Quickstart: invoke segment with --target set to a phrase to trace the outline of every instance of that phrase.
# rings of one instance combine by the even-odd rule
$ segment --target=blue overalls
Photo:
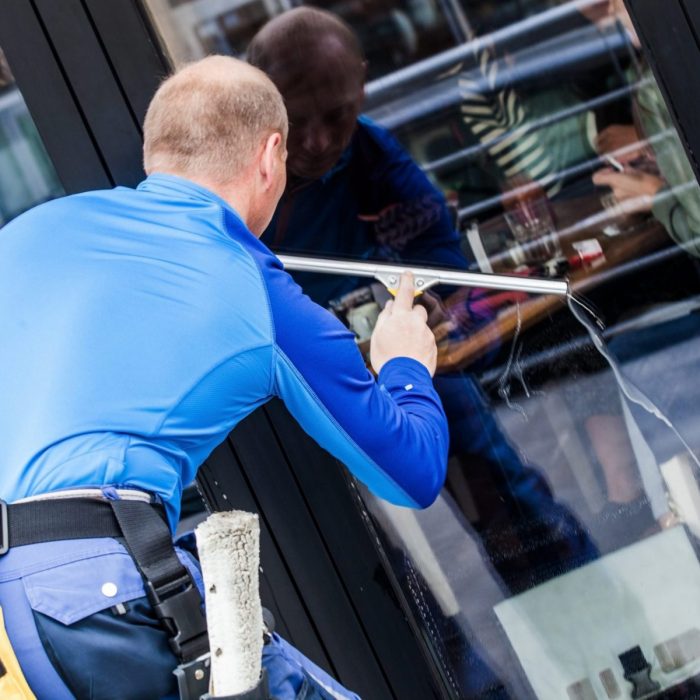
[[[151,175],[135,190],[125,188],[74,195],[39,206],[5,226],[0,237],[0,387],[1,498],[8,502],[64,489],[111,485],[146,491],[164,504],[172,532],[177,522],[182,485],[193,481],[197,468],[242,418],[274,396],[280,397],[305,430],[343,463],[378,496],[404,506],[424,507],[432,503],[444,481],[448,439],[445,416],[427,370],[414,360],[399,357],[387,363],[376,381],[367,370],[350,333],[337,320],[306,297],[267,248],[254,237],[227,203],[198,185],[171,175]],[[0,557],[0,600],[19,660],[39,698],[60,699],[68,692],[52,664],[90,697],[139,697],[169,697],[174,658],[164,652],[165,637],[143,599],[143,587],[133,564],[114,539],[27,545]],[[265,650],[272,690],[284,699],[297,696],[308,675],[299,670],[295,652],[277,637]],[[321,684],[341,697],[356,697],[323,675]]]
[[[0,577],[0,605],[7,613],[7,631],[30,687],[40,700],[70,700],[75,697],[123,700],[178,699],[174,670],[178,662],[169,647],[167,638],[146,597],[141,576],[123,546],[111,537],[27,545],[10,551],[3,562]],[[327,700],[358,697],[341,686],[276,634],[263,648],[263,665],[267,671],[271,695],[282,700]],[[190,571],[202,592],[201,575],[193,559],[184,550],[177,550],[181,560]]]

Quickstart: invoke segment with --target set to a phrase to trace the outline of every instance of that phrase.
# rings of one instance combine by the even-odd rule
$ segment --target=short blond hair
[[[255,152],[269,135],[275,132],[281,133],[285,142],[288,131],[287,115],[283,100],[275,86],[263,72],[239,60],[225,56],[210,56],[199,61],[185,65],[162,83],[150,103],[144,122],[144,166],[146,173],[162,172],[207,179],[215,182],[224,183],[236,178],[251,164]]]

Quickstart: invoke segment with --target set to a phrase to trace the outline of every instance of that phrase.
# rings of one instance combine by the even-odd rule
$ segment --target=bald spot
[[[263,72],[246,63],[227,56],[211,56],[184,66],[162,84],[151,101],[144,123],[144,166],[147,173],[163,172],[192,177],[205,177],[217,182],[226,182],[240,175],[247,168],[260,144],[273,132],[280,132],[286,140],[288,128],[285,108],[277,88]]]
[[[212,55],[195,62],[186,64],[172,76],[167,81],[177,87],[181,82],[188,83],[195,82],[203,84],[221,82],[221,86],[230,89],[235,89],[248,82],[266,85],[270,82],[264,72],[245,62],[228,56],[218,55]]]

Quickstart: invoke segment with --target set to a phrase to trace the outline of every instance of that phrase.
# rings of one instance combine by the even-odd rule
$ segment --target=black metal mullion
[[[87,13],[103,46],[106,56],[118,80],[135,123],[141,127],[148,105],[161,80],[171,72],[170,63],[161,46],[158,37],[148,21],[146,12],[139,0],[82,0]]]
[[[358,507],[357,498],[340,463],[315,443],[299,426],[280,401],[276,400],[265,405],[273,427],[285,449],[288,460],[319,531],[322,535],[353,605],[394,692],[398,698],[419,697],[427,699],[444,696],[437,691],[438,684],[447,698],[447,690],[432,672],[433,664],[426,659],[430,652],[419,644],[420,633],[412,623],[412,614],[388,562],[375,538],[368,514]],[[353,533],[350,548],[348,533]]]
[[[230,437],[260,505],[261,511],[265,513],[289,568],[301,592],[340,680],[362,696],[379,700],[388,700],[395,697],[389,686],[331,559],[287,463],[286,454],[289,445],[280,446],[264,412],[256,410]],[[355,539],[353,534],[346,533],[351,542]]]
[[[700,47],[697,42],[698,31],[688,21],[698,21],[699,10],[688,11],[695,3],[684,4],[679,0],[664,0],[663,4],[656,0],[625,0],[642,43],[645,54],[664,95],[672,117],[696,175],[700,179],[700,132],[696,127],[697,115],[700,111],[700,79],[696,67],[700,62]]]
[[[110,177],[115,184],[134,185],[143,179],[140,126],[134,119],[99,40],[80,0],[34,0],[36,8],[58,57],[65,75],[74,93],[109,171]]]
[[[208,505],[216,511],[235,509],[258,513],[260,517],[261,541],[261,597],[264,605],[272,611],[277,621],[277,631],[321,665],[333,668],[301,597],[287,568],[274,535],[247,482],[239,461],[227,440],[213,452],[199,471],[198,484]]]
[[[31,2],[27,0],[4,0],[0,5],[0,46],[5,53],[16,81],[34,121],[48,155],[66,192],[70,193],[111,186],[112,182],[108,171],[78,103],[62,69],[55,50]]]

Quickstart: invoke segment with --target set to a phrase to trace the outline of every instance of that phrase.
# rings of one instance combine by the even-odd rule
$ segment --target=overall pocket
[[[78,700],[152,700],[156,698],[177,698],[177,688],[173,671],[177,662],[169,647],[167,637],[145,596],[142,579],[130,556],[124,552],[113,552],[63,564],[24,576],[22,581],[44,649],[60,676]]]

